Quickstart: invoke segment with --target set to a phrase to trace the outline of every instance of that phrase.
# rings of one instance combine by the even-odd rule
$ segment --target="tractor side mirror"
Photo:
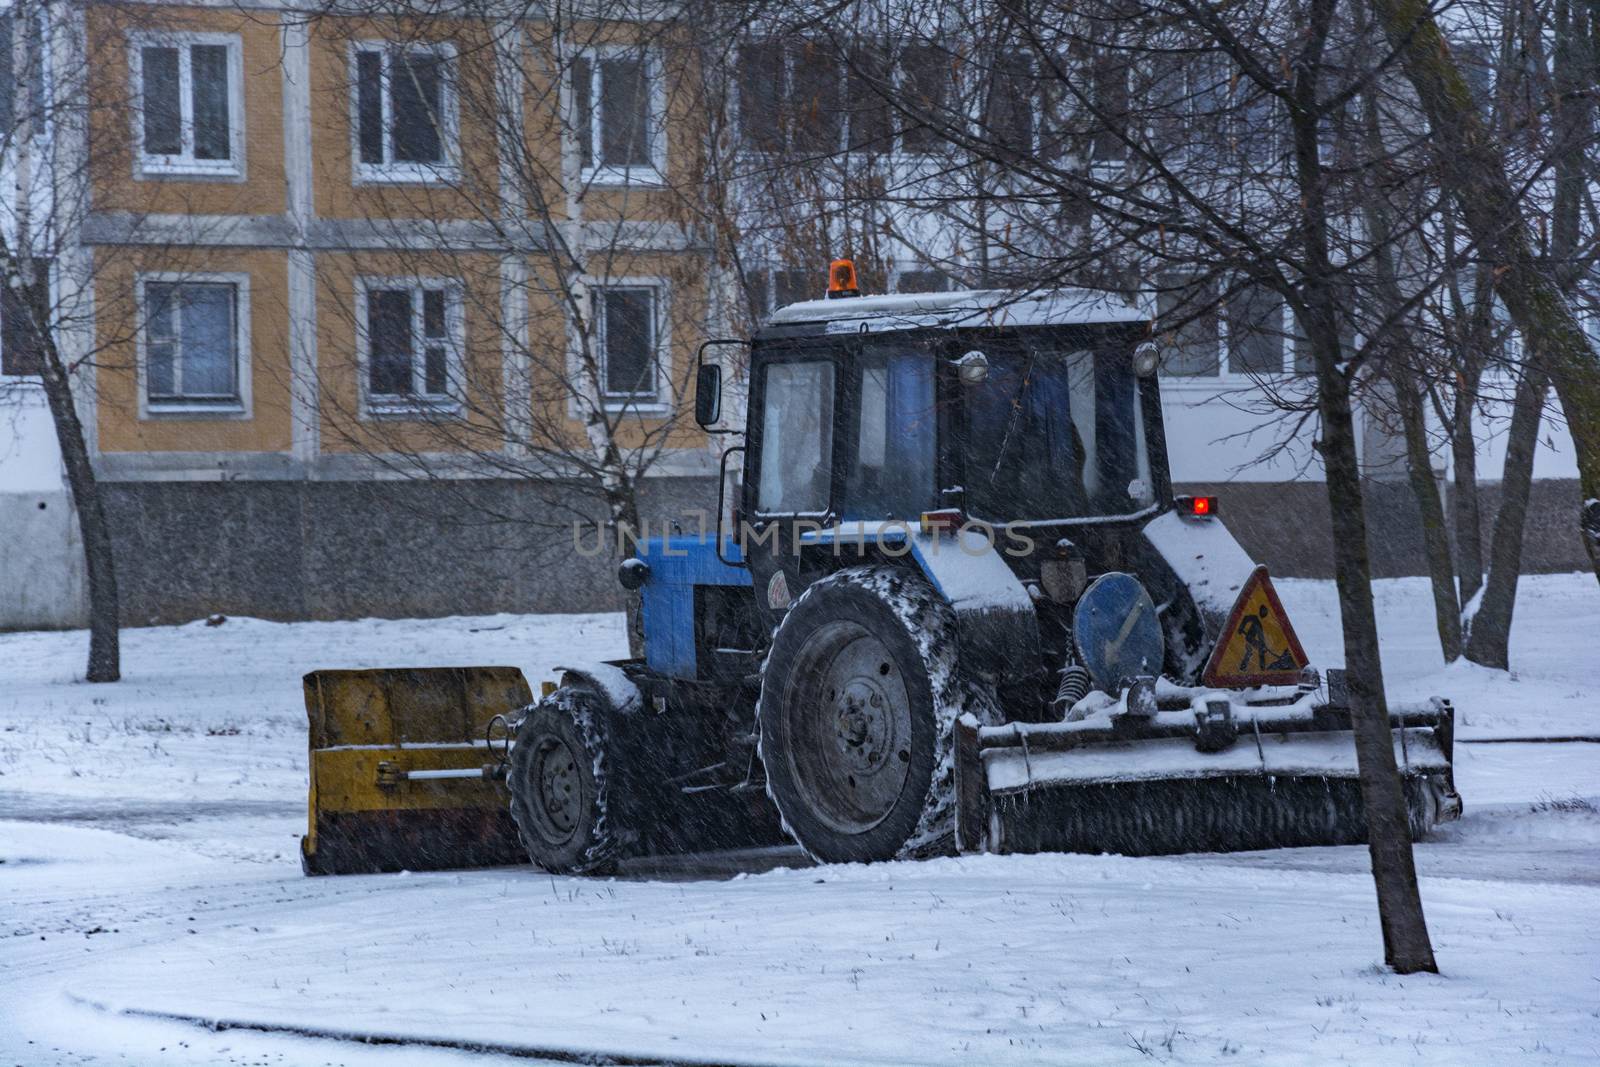
[[[701,364],[698,369],[696,378],[695,411],[696,422],[703,428],[708,428],[714,425],[720,418],[721,366],[714,364]]]

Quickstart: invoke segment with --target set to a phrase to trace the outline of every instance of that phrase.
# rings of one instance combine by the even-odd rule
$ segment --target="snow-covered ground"
[[[525,869],[311,880],[300,876],[296,844],[305,820],[305,723],[298,676],[318,666],[516,664],[537,684],[558,666],[617,655],[624,644],[619,616],[560,616],[279,624],[243,619],[123,632],[125,681],[112,687],[81,684],[83,633],[0,634],[0,1063],[480,1063],[506,1054],[591,1052],[666,1062],[774,1063],[1379,1062],[1600,1061],[1600,744],[1473,741],[1600,734],[1600,591],[1588,575],[1525,578],[1511,647],[1515,675],[1440,665],[1425,582],[1408,579],[1377,584],[1389,691],[1398,700],[1446,694],[1459,708],[1458,780],[1469,814],[1417,850],[1441,976],[1399,978],[1384,971],[1364,848],[1337,848],[1147,859],[1078,856],[984,857],[865,867],[806,867],[789,854],[637,867],[629,880],[556,879]],[[1330,583],[1281,580],[1277,587],[1308,651],[1321,666],[1339,661],[1336,609]],[[358,1045],[328,1036],[378,1034],[433,1044]],[[192,1019],[265,1028],[205,1030]],[[755,874],[707,878],[742,865]]]

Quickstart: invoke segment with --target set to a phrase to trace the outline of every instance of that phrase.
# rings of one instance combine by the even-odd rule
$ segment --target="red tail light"
[[[1180,496],[1174,499],[1180,515],[1184,517],[1201,519],[1213,517],[1217,512],[1218,500],[1213,496]]]
[[[920,519],[920,528],[922,533],[954,533],[965,524],[966,518],[959,509],[949,508],[932,511],[923,512]]]

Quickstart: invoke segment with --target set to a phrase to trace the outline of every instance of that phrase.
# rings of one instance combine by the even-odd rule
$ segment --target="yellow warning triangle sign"
[[[1265,566],[1257,566],[1243,587],[1201,676],[1202,685],[1222,688],[1295,684],[1308,660],[1271,583]]]

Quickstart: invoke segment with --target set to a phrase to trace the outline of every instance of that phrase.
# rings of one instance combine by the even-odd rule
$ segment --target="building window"
[[[887,50],[877,43],[867,42],[854,47],[849,58],[845,90],[846,110],[844,121],[847,140],[846,149],[853,152],[885,153],[894,149],[894,116],[887,99],[897,91],[891,59]]]
[[[1159,324],[1164,346],[1163,374],[1174,377],[1198,377],[1274,375],[1285,372],[1287,348],[1298,352],[1298,341],[1291,341],[1290,319],[1283,297],[1264,287],[1244,285],[1227,292],[1215,277],[1198,283],[1167,279],[1157,298]]]
[[[1197,42],[1187,45],[1182,39],[1168,42],[1147,60],[1130,68],[1135,100],[1144,101],[1138,109],[1148,116],[1148,132],[1153,150],[1167,156],[1204,158],[1208,164],[1235,169],[1276,168],[1287,146],[1281,136],[1286,120],[1279,100],[1242,75],[1228,57]]]
[[[246,352],[245,297],[248,282],[240,275],[187,275],[180,277],[148,276],[141,280],[141,341],[142,399],[147,412],[176,411],[211,413],[220,410],[242,411],[246,406]]]
[[[983,71],[982,121],[985,134],[998,151],[1017,154],[1028,154],[1035,146],[1038,106],[1035,92],[1037,83],[1029,57],[1021,54],[1001,53],[990,60],[987,71]]]
[[[398,412],[457,407],[460,399],[462,320],[459,286],[446,281],[366,279],[358,306],[367,411],[375,413]]]
[[[742,46],[739,51],[739,86],[741,131],[747,146],[755,151],[825,157],[838,153],[843,148],[846,127],[844,105],[845,69],[824,41],[800,41],[786,44],[764,40]]]
[[[1359,339],[1356,322],[1349,310],[1356,307],[1354,290],[1348,281],[1335,281],[1335,305],[1337,309],[1337,324],[1340,346],[1346,360],[1356,353]],[[1293,314],[1285,309],[1286,320],[1289,324],[1291,360],[1292,371],[1297,374],[1316,374],[1316,359],[1309,340],[1301,331]]]
[[[455,174],[457,122],[452,50],[442,45],[419,47],[364,44],[354,49],[354,126],[358,181],[424,183],[450,180]]]
[[[821,279],[814,270],[763,267],[750,270],[747,275],[753,310],[758,318],[763,318],[792,303],[821,298]]]
[[[34,376],[42,374],[44,365],[43,338],[37,326],[34,313],[28,306],[31,293],[20,281],[16,287],[0,285],[0,375],[15,376]],[[49,283],[51,268],[50,259],[34,259],[16,264],[32,280],[47,317],[52,313]]]
[[[242,175],[243,135],[242,61],[238,36],[198,34],[135,35],[132,56],[138,165],[142,174],[167,174],[235,176]]]
[[[900,50],[898,60],[882,42],[861,42],[843,59],[827,42],[758,40],[741,45],[738,56],[739,115],[744,144],[753,151],[827,157],[841,152],[889,153],[897,147],[910,154],[930,153],[943,144],[942,134],[922,117],[938,123],[955,104],[954,63],[951,52],[939,46],[909,45]],[[891,96],[905,101],[905,114],[901,116],[888,100]],[[1015,105],[1015,87],[1006,81],[1007,102]],[[1032,130],[1032,113],[1016,118]]]
[[[614,285],[593,289],[597,326],[596,339],[604,396],[609,404],[659,404],[662,357],[660,291],[654,286]]]
[[[913,45],[905,48],[900,57],[899,91],[904,101],[907,114],[901,117],[900,145],[902,151],[909,154],[927,154],[939,150],[945,143],[941,132],[930,121],[937,122],[951,112],[956,98],[954,83],[955,59],[949,51],[936,45]],[[952,113],[952,120],[958,117]]]
[[[1157,296],[1158,323],[1163,339],[1162,373],[1176,377],[1199,377],[1216,376],[1219,372],[1220,339],[1217,311],[1217,288],[1214,280],[1200,283],[1187,283],[1180,279],[1164,279]]]
[[[950,277],[943,272],[935,269],[900,270],[895,276],[895,292],[902,294],[923,294],[947,292],[953,288]]]
[[[1280,374],[1284,368],[1284,324],[1285,306],[1281,295],[1263,287],[1249,286],[1237,290],[1230,295],[1224,307],[1223,318],[1226,327],[1227,371],[1235,375]]]
[[[50,109],[47,105],[45,76],[50,57],[44,46],[44,31],[52,13],[42,4],[31,14],[19,12],[17,0],[0,0],[0,142],[9,145],[11,139],[20,132],[36,138],[44,136],[49,128]]]
[[[9,140],[16,122],[16,73],[14,61],[14,14],[7,9],[0,12],[0,137]]]
[[[591,51],[575,58],[572,65],[574,124],[584,181],[603,184],[660,183],[665,167],[664,97],[660,87],[659,67],[650,51],[637,49],[617,48]]]

